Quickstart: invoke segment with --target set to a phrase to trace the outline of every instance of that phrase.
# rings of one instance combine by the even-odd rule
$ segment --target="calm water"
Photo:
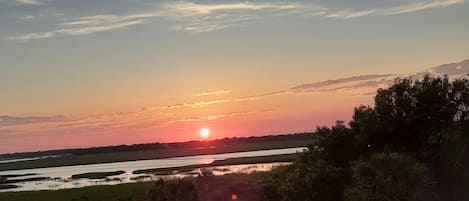
[[[126,162],[107,163],[86,165],[59,167],[43,168],[23,170],[0,171],[0,175],[35,173],[39,175],[18,177],[14,179],[19,179],[37,177],[49,177],[53,178],[49,180],[15,183],[21,187],[13,189],[0,190],[0,192],[11,191],[40,190],[47,190],[67,188],[73,188],[96,185],[109,185],[132,182],[152,180],[163,177],[146,174],[132,174],[133,171],[137,170],[155,168],[175,167],[198,164],[205,164],[213,162],[215,160],[221,160],[240,157],[247,157],[264,156],[285,154],[301,152],[307,148],[301,147],[299,148],[277,149],[271,150],[255,151],[221,154],[180,157],[161,159],[132,161]],[[269,163],[265,164],[243,165],[224,166],[211,168],[215,174],[222,174],[239,172],[266,171],[271,170],[273,166],[284,165],[287,163]],[[71,175],[90,172],[99,172],[118,171],[120,170],[126,171],[124,174],[99,180],[91,179],[70,179]],[[177,174],[171,176],[186,176],[187,174]],[[196,172],[190,172],[188,174],[193,174]],[[137,178],[143,175],[144,177]]]

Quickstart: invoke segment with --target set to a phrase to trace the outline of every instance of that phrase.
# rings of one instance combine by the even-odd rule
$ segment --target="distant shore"
[[[143,160],[157,159],[177,157],[214,154],[233,153],[238,152],[277,149],[301,147],[307,146],[313,142],[313,137],[306,139],[278,140],[270,140],[258,142],[215,144],[206,143],[206,146],[171,148],[167,148],[151,150],[137,151],[125,151],[106,153],[102,153],[78,155],[69,155],[61,157],[49,158],[38,160],[14,162],[10,163],[0,163],[0,171],[40,168],[55,167],[78,165],[96,164],[103,163],[119,162]]]

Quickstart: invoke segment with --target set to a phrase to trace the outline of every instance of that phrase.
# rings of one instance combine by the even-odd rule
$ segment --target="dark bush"
[[[198,192],[196,187],[191,180],[184,179],[170,180],[166,181],[161,179],[156,182],[154,187],[149,190],[148,197],[148,201],[199,201]]]

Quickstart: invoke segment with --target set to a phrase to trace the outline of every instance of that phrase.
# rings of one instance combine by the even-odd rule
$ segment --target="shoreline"
[[[125,162],[145,160],[163,159],[168,158],[193,156],[204,155],[223,154],[252,151],[258,151],[293,148],[305,147],[312,143],[313,139],[311,140],[272,141],[268,142],[251,143],[228,145],[223,145],[216,147],[208,146],[203,149],[198,148],[170,148],[161,150],[126,152],[119,152],[103,154],[93,154],[77,156],[68,156],[30,161],[26,161],[0,164],[0,172],[20,170],[25,170],[42,168],[63,167],[68,166],[83,165],[100,164],[120,162]]]
[[[160,168],[155,168],[136,170],[131,173],[136,174],[146,174],[163,175],[186,172],[191,171],[195,169],[208,168],[224,166],[242,165],[257,164],[268,163],[291,162],[297,159],[297,152],[292,154],[285,154],[265,156],[247,157],[243,157],[231,158],[223,160],[216,160],[211,163],[205,164],[199,164],[183,166],[178,167]]]

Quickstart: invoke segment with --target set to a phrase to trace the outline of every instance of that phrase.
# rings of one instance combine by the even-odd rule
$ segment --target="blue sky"
[[[409,19],[420,20],[432,20],[432,18],[420,18],[413,16],[408,16],[421,11],[423,16],[429,14],[429,10],[434,10],[432,16],[444,14],[443,9],[453,13],[464,12],[467,6],[464,0],[415,0],[409,1],[399,0],[377,1],[368,0],[303,1],[178,1],[111,0],[85,1],[59,0],[2,0],[0,9],[1,23],[9,29],[2,29],[2,34],[6,40],[17,41],[26,41],[58,37],[87,35],[96,33],[141,26],[151,26],[160,30],[167,29],[192,33],[208,32],[237,27],[248,27],[266,23],[271,26],[283,26],[287,23],[314,22],[318,20],[327,21],[317,25],[319,29],[323,23],[335,24],[333,19],[346,20],[361,18],[371,18],[387,20],[386,16],[407,15]],[[457,21],[462,20],[455,17],[451,20]],[[461,15],[462,19],[467,16],[467,11],[465,15]],[[400,19],[396,17],[392,22]]]

